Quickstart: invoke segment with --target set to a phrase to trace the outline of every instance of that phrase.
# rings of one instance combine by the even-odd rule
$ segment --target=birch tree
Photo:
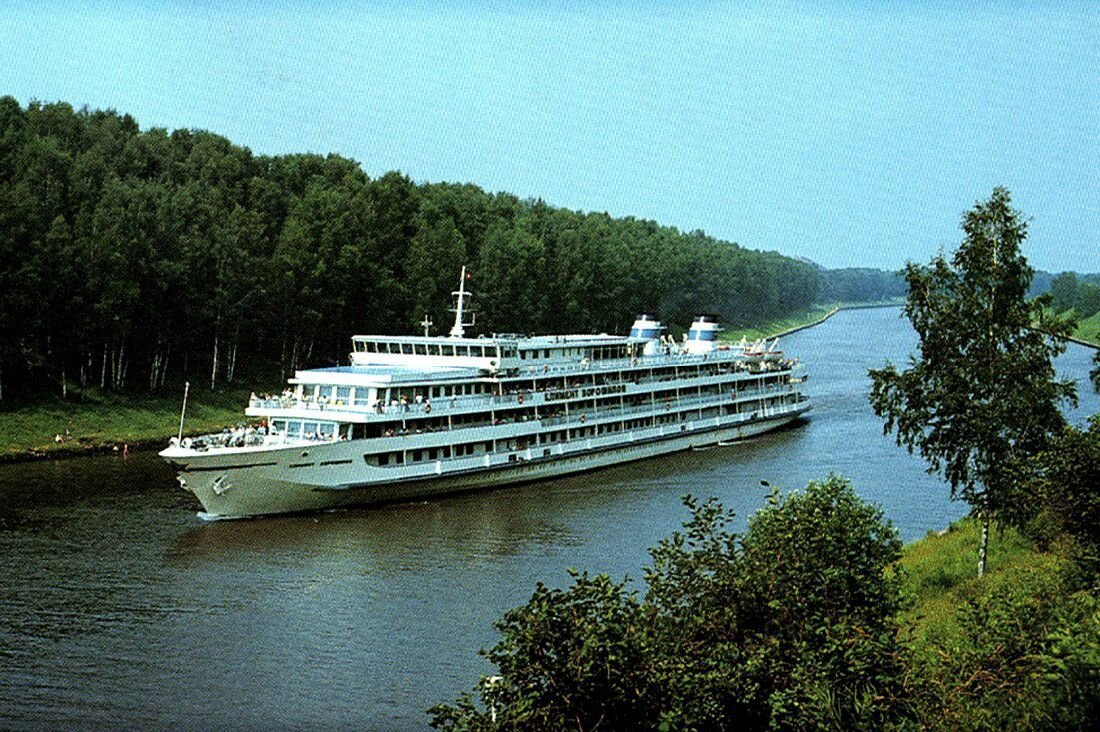
[[[1041,451],[1065,425],[1059,404],[1076,399],[1074,383],[1056,379],[1051,359],[1063,351],[1069,323],[1047,315],[1048,296],[1029,301],[1025,297],[1034,272],[1019,249],[1027,237],[1027,223],[1012,206],[1008,190],[997,187],[988,201],[980,202],[962,216],[963,241],[950,261],[938,254],[928,266],[908,263],[905,274],[909,292],[904,312],[919,335],[919,355],[911,357],[909,367],[901,372],[891,363],[870,372],[873,385],[870,400],[875,413],[885,420],[884,433],[895,432],[897,442],[927,460],[929,472],[941,474],[951,486],[952,497],[966,500],[982,525],[977,574],[984,574],[990,522],[1011,508],[1020,460]]]

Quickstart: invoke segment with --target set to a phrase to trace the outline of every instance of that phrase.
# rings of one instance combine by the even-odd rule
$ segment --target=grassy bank
[[[31,405],[0,411],[0,460],[99,450],[117,445],[161,444],[177,432],[183,393],[170,397],[135,396],[85,391],[74,399],[46,398]],[[250,391],[238,389],[211,391],[197,388],[189,396],[185,432],[191,434],[214,431],[241,420]],[[60,443],[55,440],[59,433],[64,439]]]
[[[1095,344],[1100,345],[1100,311],[1090,317],[1079,322],[1073,336],[1079,339]]]
[[[945,532],[935,533],[904,547],[901,565],[904,570],[903,593],[912,602],[903,619],[912,621],[917,638],[950,637],[957,633],[958,609],[979,594],[1020,583],[1024,576],[1037,572],[1052,576],[1066,566],[1066,560],[1052,554],[1036,551],[1028,540],[1012,529],[993,529],[990,535],[987,572],[985,579],[976,578],[977,553],[980,534],[979,524],[970,518],[953,523]]]
[[[177,431],[182,393],[166,397],[123,395],[87,390],[67,400],[47,396],[29,405],[0,409],[0,461],[97,451],[123,445],[162,444]],[[249,394],[247,390],[220,390],[215,392],[195,387],[190,395],[185,432],[191,434],[215,431],[240,421]],[[814,306],[792,316],[759,324],[749,328],[732,329],[722,334],[725,341],[768,337],[820,321],[838,308],[877,305],[882,303],[831,303]],[[54,439],[59,433],[64,439],[59,443]]]
[[[837,306],[833,305],[819,304],[785,318],[769,321],[755,325],[741,328],[730,328],[724,331],[721,335],[723,341],[739,341],[742,337],[751,342],[763,338],[768,338],[795,328],[819,321],[826,317]]]
[[[787,317],[740,328],[730,328],[722,333],[722,340],[727,342],[738,341],[743,337],[750,342],[762,338],[770,338],[797,329],[814,324],[826,318],[833,312],[840,309],[883,306],[887,305],[902,304],[901,300],[894,302],[841,302],[817,304]]]

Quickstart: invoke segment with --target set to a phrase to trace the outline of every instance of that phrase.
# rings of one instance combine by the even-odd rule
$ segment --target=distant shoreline
[[[775,338],[787,336],[819,325],[823,323],[840,311],[845,310],[872,309],[902,307],[905,303],[874,303],[870,304],[840,305],[833,308],[823,316],[815,321],[790,328],[780,332],[769,335],[768,338]]]

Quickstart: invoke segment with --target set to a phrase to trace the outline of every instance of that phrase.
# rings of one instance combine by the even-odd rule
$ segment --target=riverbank
[[[1086,319],[1079,321],[1071,339],[1077,343],[1095,348],[1100,348],[1100,312],[1099,312]]]
[[[129,450],[157,448],[163,446],[178,427],[182,394],[166,397],[133,396],[87,390],[67,399],[52,397],[40,402],[0,412],[0,462],[17,462]],[[241,389],[211,391],[195,387],[190,394],[184,433],[192,435],[213,432],[241,421],[249,391]],[[723,341],[736,341],[744,337],[749,341],[786,335],[823,323],[841,309],[892,307],[900,303],[834,303],[817,305],[793,316],[723,333]]]
[[[899,307],[905,303],[900,299],[895,301],[879,302],[847,302],[820,304],[811,307],[790,317],[766,322],[762,324],[745,328],[732,328],[722,333],[722,340],[726,342],[739,341],[743,338],[751,342],[762,338],[767,339],[786,336],[822,324],[841,310]]]
[[[68,399],[52,397],[40,402],[0,412],[0,462],[15,462],[128,450],[146,449],[164,446],[169,436],[175,434],[179,424],[182,394],[172,397],[131,396],[97,392],[88,390]],[[189,395],[185,429],[185,434],[200,434],[219,430],[240,421],[249,396],[248,390],[236,389],[214,391],[195,389]]]

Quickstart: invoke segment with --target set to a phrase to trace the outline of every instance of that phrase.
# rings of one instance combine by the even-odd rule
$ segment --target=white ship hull
[[[378,467],[365,464],[362,441],[354,440],[290,447],[261,447],[199,453],[183,448],[169,448],[161,454],[178,469],[181,484],[201,502],[207,519],[234,518],[381,504],[477,490],[575,473],[756,435],[789,424],[810,409],[806,401],[773,409],[762,415],[739,415],[658,426],[549,445],[536,445],[507,453],[495,453],[401,467]]]

